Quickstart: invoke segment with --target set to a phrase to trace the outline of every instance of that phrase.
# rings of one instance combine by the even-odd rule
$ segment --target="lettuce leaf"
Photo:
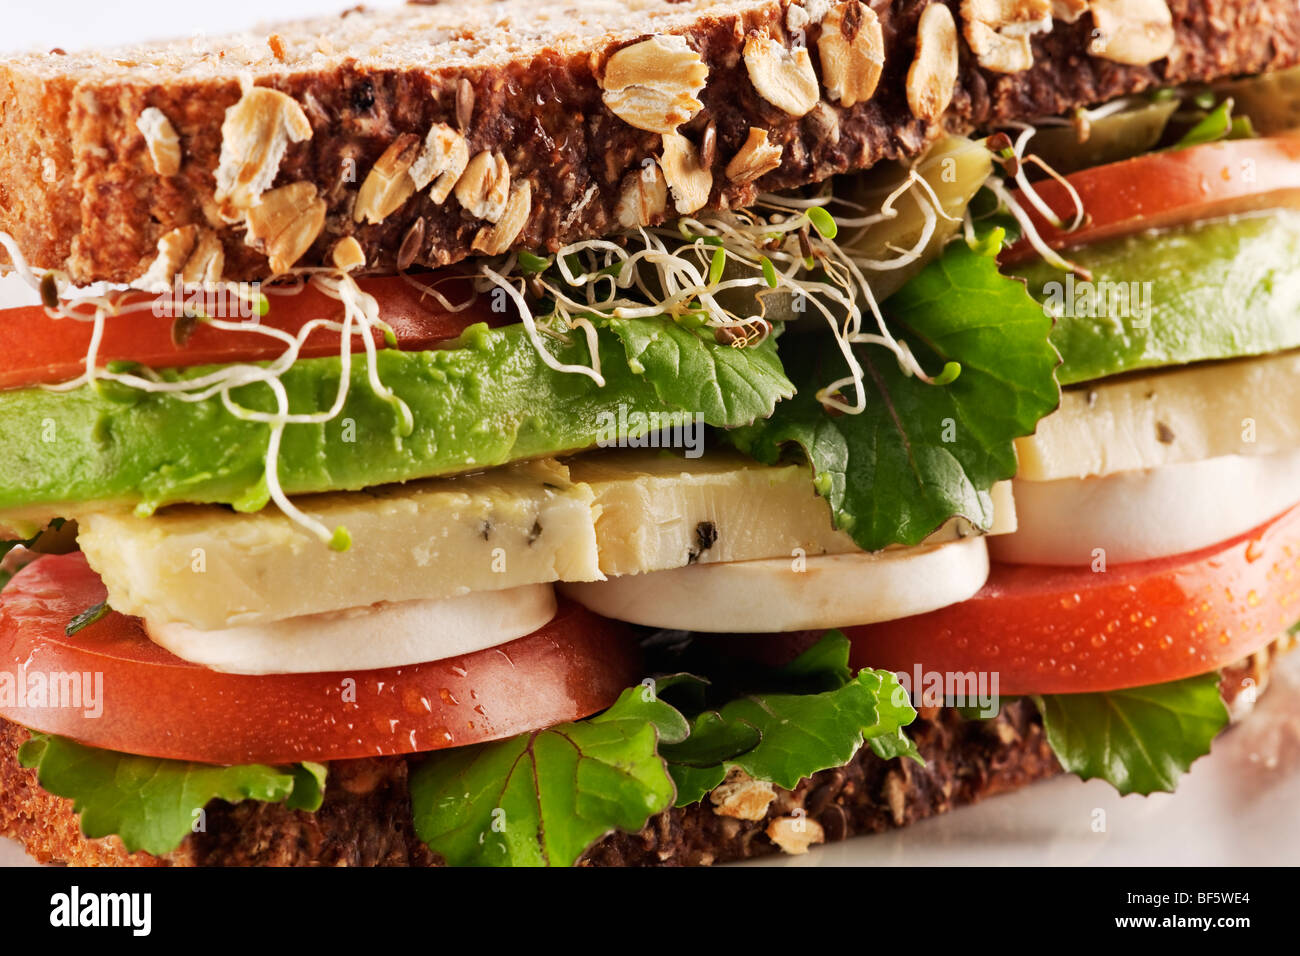
[[[46,527],[36,531],[29,539],[0,539],[0,592],[5,588],[16,573],[36,556],[34,553],[23,556],[22,560],[7,559],[13,550],[20,547],[32,549],[47,532],[57,532],[65,525],[65,518],[56,518],[51,520]]]
[[[590,719],[564,724],[504,740],[432,755],[411,772],[410,789],[415,829],[420,839],[453,866],[571,866],[591,844],[616,828],[635,832],[654,814],[672,805],[674,785],[656,749],[660,739],[685,739],[686,721],[676,710],[656,697],[651,687],[639,686],[626,690],[609,710]]]
[[[892,672],[865,669],[839,689],[815,694],[759,694],[737,699],[716,712],[707,712],[697,717],[692,732],[717,732],[718,727],[748,726],[758,732],[758,741],[752,749],[706,768],[681,764],[676,747],[663,748],[678,787],[677,806],[695,803],[723,781],[731,767],[738,767],[755,779],[793,790],[802,779],[822,770],[845,765],[866,740],[879,736],[899,738],[902,725],[915,716],[910,707],[882,712],[879,702],[899,686]]]
[[[707,340],[700,333],[666,320],[612,320],[607,324],[624,346],[628,366],[653,386],[660,401],[691,413],[700,413],[708,424],[749,423],[771,415],[778,401],[794,396],[794,387],[785,374],[777,354],[775,338],[770,336],[759,345],[741,349],[717,345],[710,334]]]
[[[193,829],[199,811],[215,798],[234,804],[246,799],[286,804],[289,808],[314,811],[321,806],[326,776],[325,765],[305,762],[283,770],[260,764],[224,767],[125,754],[86,746],[66,738],[34,732],[19,750],[19,763],[29,769],[35,769],[41,787],[49,793],[73,800],[83,833],[92,839],[117,834],[130,852],[141,850],[157,856],[175,850]]]
[[[1001,239],[994,233],[975,250],[959,240],[948,245],[943,253],[888,301],[886,310],[893,333],[908,344],[923,367],[937,373],[949,361],[961,363],[960,377],[945,386],[931,385],[903,373],[892,354],[877,345],[856,346],[855,352],[864,369],[868,404],[860,415],[830,415],[815,398],[818,388],[844,375],[842,357],[819,336],[785,336],[781,343],[782,361],[799,391],[793,400],[781,402],[769,419],[724,434],[734,445],[763,463],[777,462],[790,446],[797,446],[810,463],[819,492],[828,498],[835,525],[849,533],[861,548],[872,552],[893,544],[915,545],[953,516],[961,515],[987,530],[993,519],[990,487],[1016,473],[1013,439],[1032,433],[1038,421],[1059,405],[1059,389],[1053,374],[1059,358],[1048,338],[1053,322],[1020,282],[1000,275],[994,257]]]
[[[609,710],[595,717],[495,742],[432,755],[411,772],[410,789],[417,836],[452,865],[573,865],[594,842],[613,830],[636,831],[662,809],[694,803],[723,781],[730,767],[740,767],[756,779],[793,789],[805,776],[848,762],[867,739],[880,745],[877,754],[921,759],[901,728],[915,716],[903,689],[889,672],[864,670],[853,676],[848,666],[849,643],[842,633],[831,632],[792,664],[767,676],[774,691],[747,696],[687,718],[661,694],[698,699],[707,682],[687,674],[675,674],[626,690]]]
[[[1048,742],[1064,768],[1086,780],[1097,776],[1111,783],[1121,794],[1173,792],[1180,777],[1196,759],[1209,753],[1212,741],[1229,723],[1229,712],[1219,693],[1220,676],[1216,672],[1168,683],[1100,693],[1041,695],[1033,698],[1043,720]]]
[[[847,763],[866,740],[881,757],[907,756],[922,763],[914,745],[901,729],[916,717],[905,692],[891,672],[864,669],[853,676],[848,666],[849,641],[840,631],[832,631],[771,679],[774,685],[811,682],[827,688],[813,693],[774,692],[748,695],[732,701],[716,711],[706,711],[695,718],[690,737],[683,743],[661,747],[678,788],[677,807],[697,802],[724,780],[732,766],[759,780],[792,790],[806,776]],[[720,748],[723,741],[738,743],[746,734],[757,735],[753,747],[704,766],[696,758],[704,740]]]

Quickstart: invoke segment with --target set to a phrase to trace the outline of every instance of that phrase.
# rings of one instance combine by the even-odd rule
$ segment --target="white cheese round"
[[[1264,457],[1226,456],[1092,478],[1039,481],[1016,480],[1013,485],[1018,521],[1017,532],[990,540],[989,547],[994,560],[1012,563],[1091,566],[1103,557],[1106,563],[1143,561],[1197,550],[1239,535],[1269,520],[1300,501],[1300,454],[1299,450]]]
[[[156,643],[181,658],[219,671],[252,675],[371,670],[441,660],[504,644],[541,628],[554,617],[557,601],[551,584],[535,584],[497,591],[480,591],[453,598],[385,603],[206,632],[178,622],[145,622],[148,635]]]
[[[598,614],[647,626],[709,632],[775,632],[860,625],[910,616],[969,599],[984,583],[990,570],[985,537],[973,537],[941,545],[858,553],[694,565],[660,572],[612,577],[604,582],[560,584],[562,592]]]

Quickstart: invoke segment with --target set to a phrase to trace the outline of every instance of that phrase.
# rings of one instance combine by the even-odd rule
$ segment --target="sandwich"
[[[796,0],[478,0],[348,12],[251,33],[91,53],[55,51],[0,61],[0,262],[33,304],[0,311],[0,829],[39,861],[121,865],[703,865],[783,852],[897,827],[1064,772],[1105,780],[1127,795],[1168,791],[1263,690],[1300,617],[1300,13],[1291,0],[932,0],[916,3]]]

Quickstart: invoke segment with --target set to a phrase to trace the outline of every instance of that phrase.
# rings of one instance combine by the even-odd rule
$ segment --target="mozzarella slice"
[[[559,585],[562,592],[598,614],[652,627],[713,632],[775,632],[860,625],[919,614],[968,599],[984,584],[990,568],[985,537],[973,537],[941,545],[863,553],[697,565],[647,574],[619,576],[603,582]]]
[[[1038,423],[1035,434],[1016,440],[1019,479],[1039,481],[1100,476],[1231,455],[1266,456],[1300,447],[1300,350],[1269,356],[1201,364],[1098,383],[1064,391],[1059,410]]]
[[[538,584],[491,592],[480,592],[439,600],[417,600],[381,604],[291,618],[274,622],[204,632],[182,623],[146,621],[146,631],[153,641],[182,659],[219,671],[252,675],[372,670],[441,660],[504,644],[538,630],[554,617],[557,603],[552,585]]]
[[[1141,561],[1198,550],[1250,530],[1300,501],[1300,450],[1264,457],[1227,456],[1096,478],[1013,482],[1019,523],[1017,532],[990,541],[993,559],[1013,563],[1061,565],[1091,565],[1103,555],[1107,563]]]

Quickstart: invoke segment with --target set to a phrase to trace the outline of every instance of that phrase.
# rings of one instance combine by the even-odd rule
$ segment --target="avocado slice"
[[[1154,234],[1138,234],[1069,251],[1068,257],[1093,275],[1089,284],[1041,262],[1008,270],[1026,280],[1031,296],[1059,308],[1051,340],[1063,357],[1057,378],[1063,386],[1136,370],[1271,353],[1300,346],[1300,213],[1288,209],[1269,213],[1193,224]]]
[[[691,334],[667,319],[622,320],[597,332],[604,387],[583,375],[554,371],[543,362],[521,324],[497,328],[475,325],[448,348],[421,352],[381,351],[377,356],[379,379],[408,405],[415,426],[405,435],[399,408],[370,389],[364,356],[354,356],[347,399],[341,412],[325,424],[289,424],[284,431],[276,473],[287,495],[354,489],[418,478],[481,470],[512,461],[565,453],[657,431],[652,413],[690,413],[700,391],[739,388],[730,378],[741,363],[752,371],[744,401],[696,404],[706,425],[731,428],[770,414],[775,401],[793,394],[770,340],[744,351],[717,344],[709,334]],[[167,393],[148,393],[111,382],[100,382],[63,393],[32,388],[0,392],[0,524],[19,528],[93,505],[134,505],[141,515],[172,502],[225,503],[241,511],[258,511],[269,499],[264,470],[271,425],[240,419],[223,407],[220,396],[189,403]],[[334,401],[341,372],[339,357],[299,360],[281,376],[293,414],[327,410]],[[233,390],[232,399],[247,408],[270,412],[276,407],[271,387],[259,382]],[[582,335],[567,343],[546,339],[546,346],[561,363],[586,364],[590,358]],[[165,382],[203,376],[219,365],[159,372]],[[690,383],[674,380],[689,371]]]

